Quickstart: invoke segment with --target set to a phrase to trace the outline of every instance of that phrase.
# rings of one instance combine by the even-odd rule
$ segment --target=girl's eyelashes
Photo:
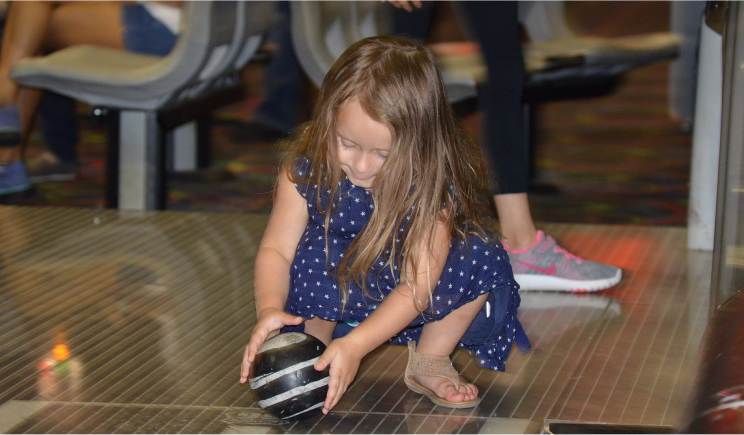
[[[352,145],[348,145],[339,135],[338,140],[338,141],[344,148],[349,149],[354,147]]]
[[[345,140],[340,136],[338,136],[338,143],[345,149],[352,149],[357,147],[357,145],[353,144],[347,144]],[[380,159],[385,160],[388,158],[388,154],[383,154],[378,151],[374,151],[374,154],[378,156]]]

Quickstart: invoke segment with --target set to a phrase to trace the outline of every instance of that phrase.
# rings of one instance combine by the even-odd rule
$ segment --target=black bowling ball
[[[315,337],[303,333],[291,332],[278,335],[268,340],[259,348],[251,368],[249,384],[257,398],[260,407],[280,419],[300,420],[309,418],[321,412],[328,391],[329,371],[328,367],[323,371],[317,371],[312,367],[325,350],[326,346]]]

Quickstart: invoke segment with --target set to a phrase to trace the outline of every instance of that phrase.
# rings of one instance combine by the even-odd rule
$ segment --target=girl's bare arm
[[[274,203],[267,227],[260,243],[255,265],[254,289],[257,313],[266,308],[276,308],[282,311],[288,297],[290,269],[298,244],[305,229],[309,218],[305,199],[299,194],[294,185],[288,178],[285,168],[280,174]]]
[[[283,326],[300,324],[303,318],[283,312],[289,292],[289,280],[290,268],[299,242],[309,219],[305,201],[288,178],[285,168],[280,174],[274,203],[267,227],[258,249],[255,265],[254,290],[257,315],[257,322],[244,353],[241,369],[240,383],[246,382],[253,361],[256,353],[265,340],[276,334]]]

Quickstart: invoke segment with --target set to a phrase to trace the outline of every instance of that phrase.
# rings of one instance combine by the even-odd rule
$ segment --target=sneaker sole
[[[52,182],[67,181],[71,181],[77,179],[77,174],[49,174],[47,175],[39,175],[33,176],[29,175],[30,182],[35,183]]]
[[[619,270],[614,277],[594,280],[571,280],[547,275],[525,274],[515,274],[514,278],[520,286],[520,291],[554,291],[577,292],[592,292],[606,289],[615,285],[621,280],[623,271]]]

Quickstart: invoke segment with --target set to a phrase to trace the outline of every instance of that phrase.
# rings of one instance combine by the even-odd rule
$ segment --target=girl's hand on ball
[[[268,339],[278,334],[281,328],[285,326],[296,326],[303,322],[303,318],[298,316],[294,316],[275,308],[266,308],[259,313],[257,323],[254,329],[249,343],[245,349],[241,366],[240,383],[245,383],[248,378],[251,364],[254,360],[257,352],[261,345]]]
[[[358,350],[355,341],[351,338],[347,336],[332,341],[323,354],[313,367],[320,372],[330,365],[328,391],[322,412],[326,414],[337,404],[346,391],[348,387],[353,380],[357,372],[364,353]]]

